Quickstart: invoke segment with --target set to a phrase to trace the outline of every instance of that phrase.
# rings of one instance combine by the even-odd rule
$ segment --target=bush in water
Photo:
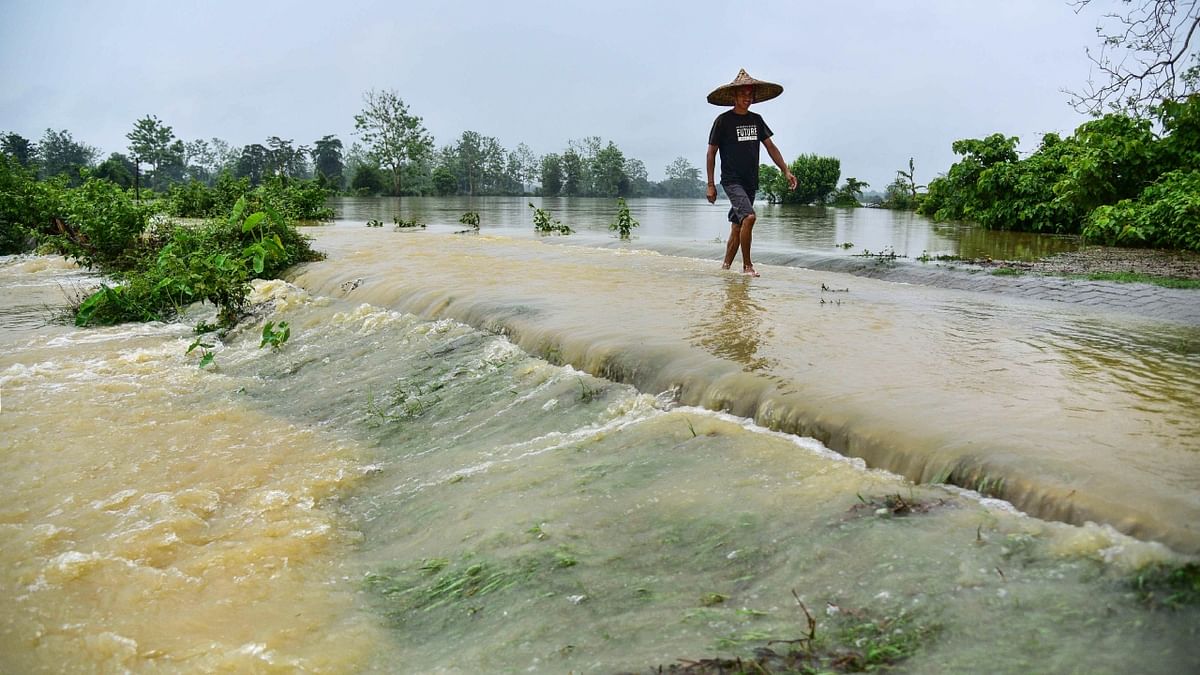
[[[244,308],[250,288],[249,281],[255,278],[275,278],[291,264],[321,258],[309,242],[272,207],[246,215],[247,200],[242,198],[235,206],[229,220],[212,222],[200,227],[165,225],[152,238],[160,244],[141,253],[134,268],[114,274],[123,283],[116,287],[105,286],[84,300],[76,312],[76,325],[111,324],[128,321],[165,320],[172,318],[185,306],[194,302],[210,302],[218,308],[220,323],[226,327],[235,324]]]

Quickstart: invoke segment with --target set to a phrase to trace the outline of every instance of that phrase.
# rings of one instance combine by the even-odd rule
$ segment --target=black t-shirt
[[[710,132],[708,144],[718,146],[721,162],[720,183],[737,183],[750,192],[756,191],[758,186],[759,148],[761,143],[771,136],[772,132],[761,116],[753,112],[748,112],[744,115],[738,115],[732,109],[723,113],[716,118]]]

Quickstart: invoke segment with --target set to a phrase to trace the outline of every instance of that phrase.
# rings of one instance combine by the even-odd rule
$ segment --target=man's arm
[[[767,150],[769,155],[776,165],[782,172],[786,180],[790,190],[795,190],[797,187],[797,180],[784,160],[780,151],[769,137],[764,139],[763,143]],[[711,179],[711,170],[710,172],[710,181]]]
[[[706,162],[707,181],[706,188],[706,198],[711,203],[715,203],[716,199],[716,190],[714,180],[715,160],[718,148],[716,145],[709,144],[707,149]]]

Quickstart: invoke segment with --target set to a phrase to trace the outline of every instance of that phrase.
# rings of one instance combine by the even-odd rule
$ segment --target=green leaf
[[[253,257],[253,268],[256,274],[261,274],[264,269],[264,255],[260,248],[260,251],[255,253]]]
[[[266,213],[259,211],[248,216],[242,225],[242,233],[249,232],[255,228],[266,216]]]
[[[214,358],[214,353],[209,351],[205,351],[202,357],[198,367],[202,369],[213,362]]]
[[[236,224],[241,218],[246,206],[246,200],[244,195],[242,195],[235,204],[229,223],[232,225]]]

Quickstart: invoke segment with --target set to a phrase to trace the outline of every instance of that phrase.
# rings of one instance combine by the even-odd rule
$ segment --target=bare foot
[[[756,277],[762,276],[754,269],[753,265],[748,266],[744,266],[742,273],[749,276]]]

